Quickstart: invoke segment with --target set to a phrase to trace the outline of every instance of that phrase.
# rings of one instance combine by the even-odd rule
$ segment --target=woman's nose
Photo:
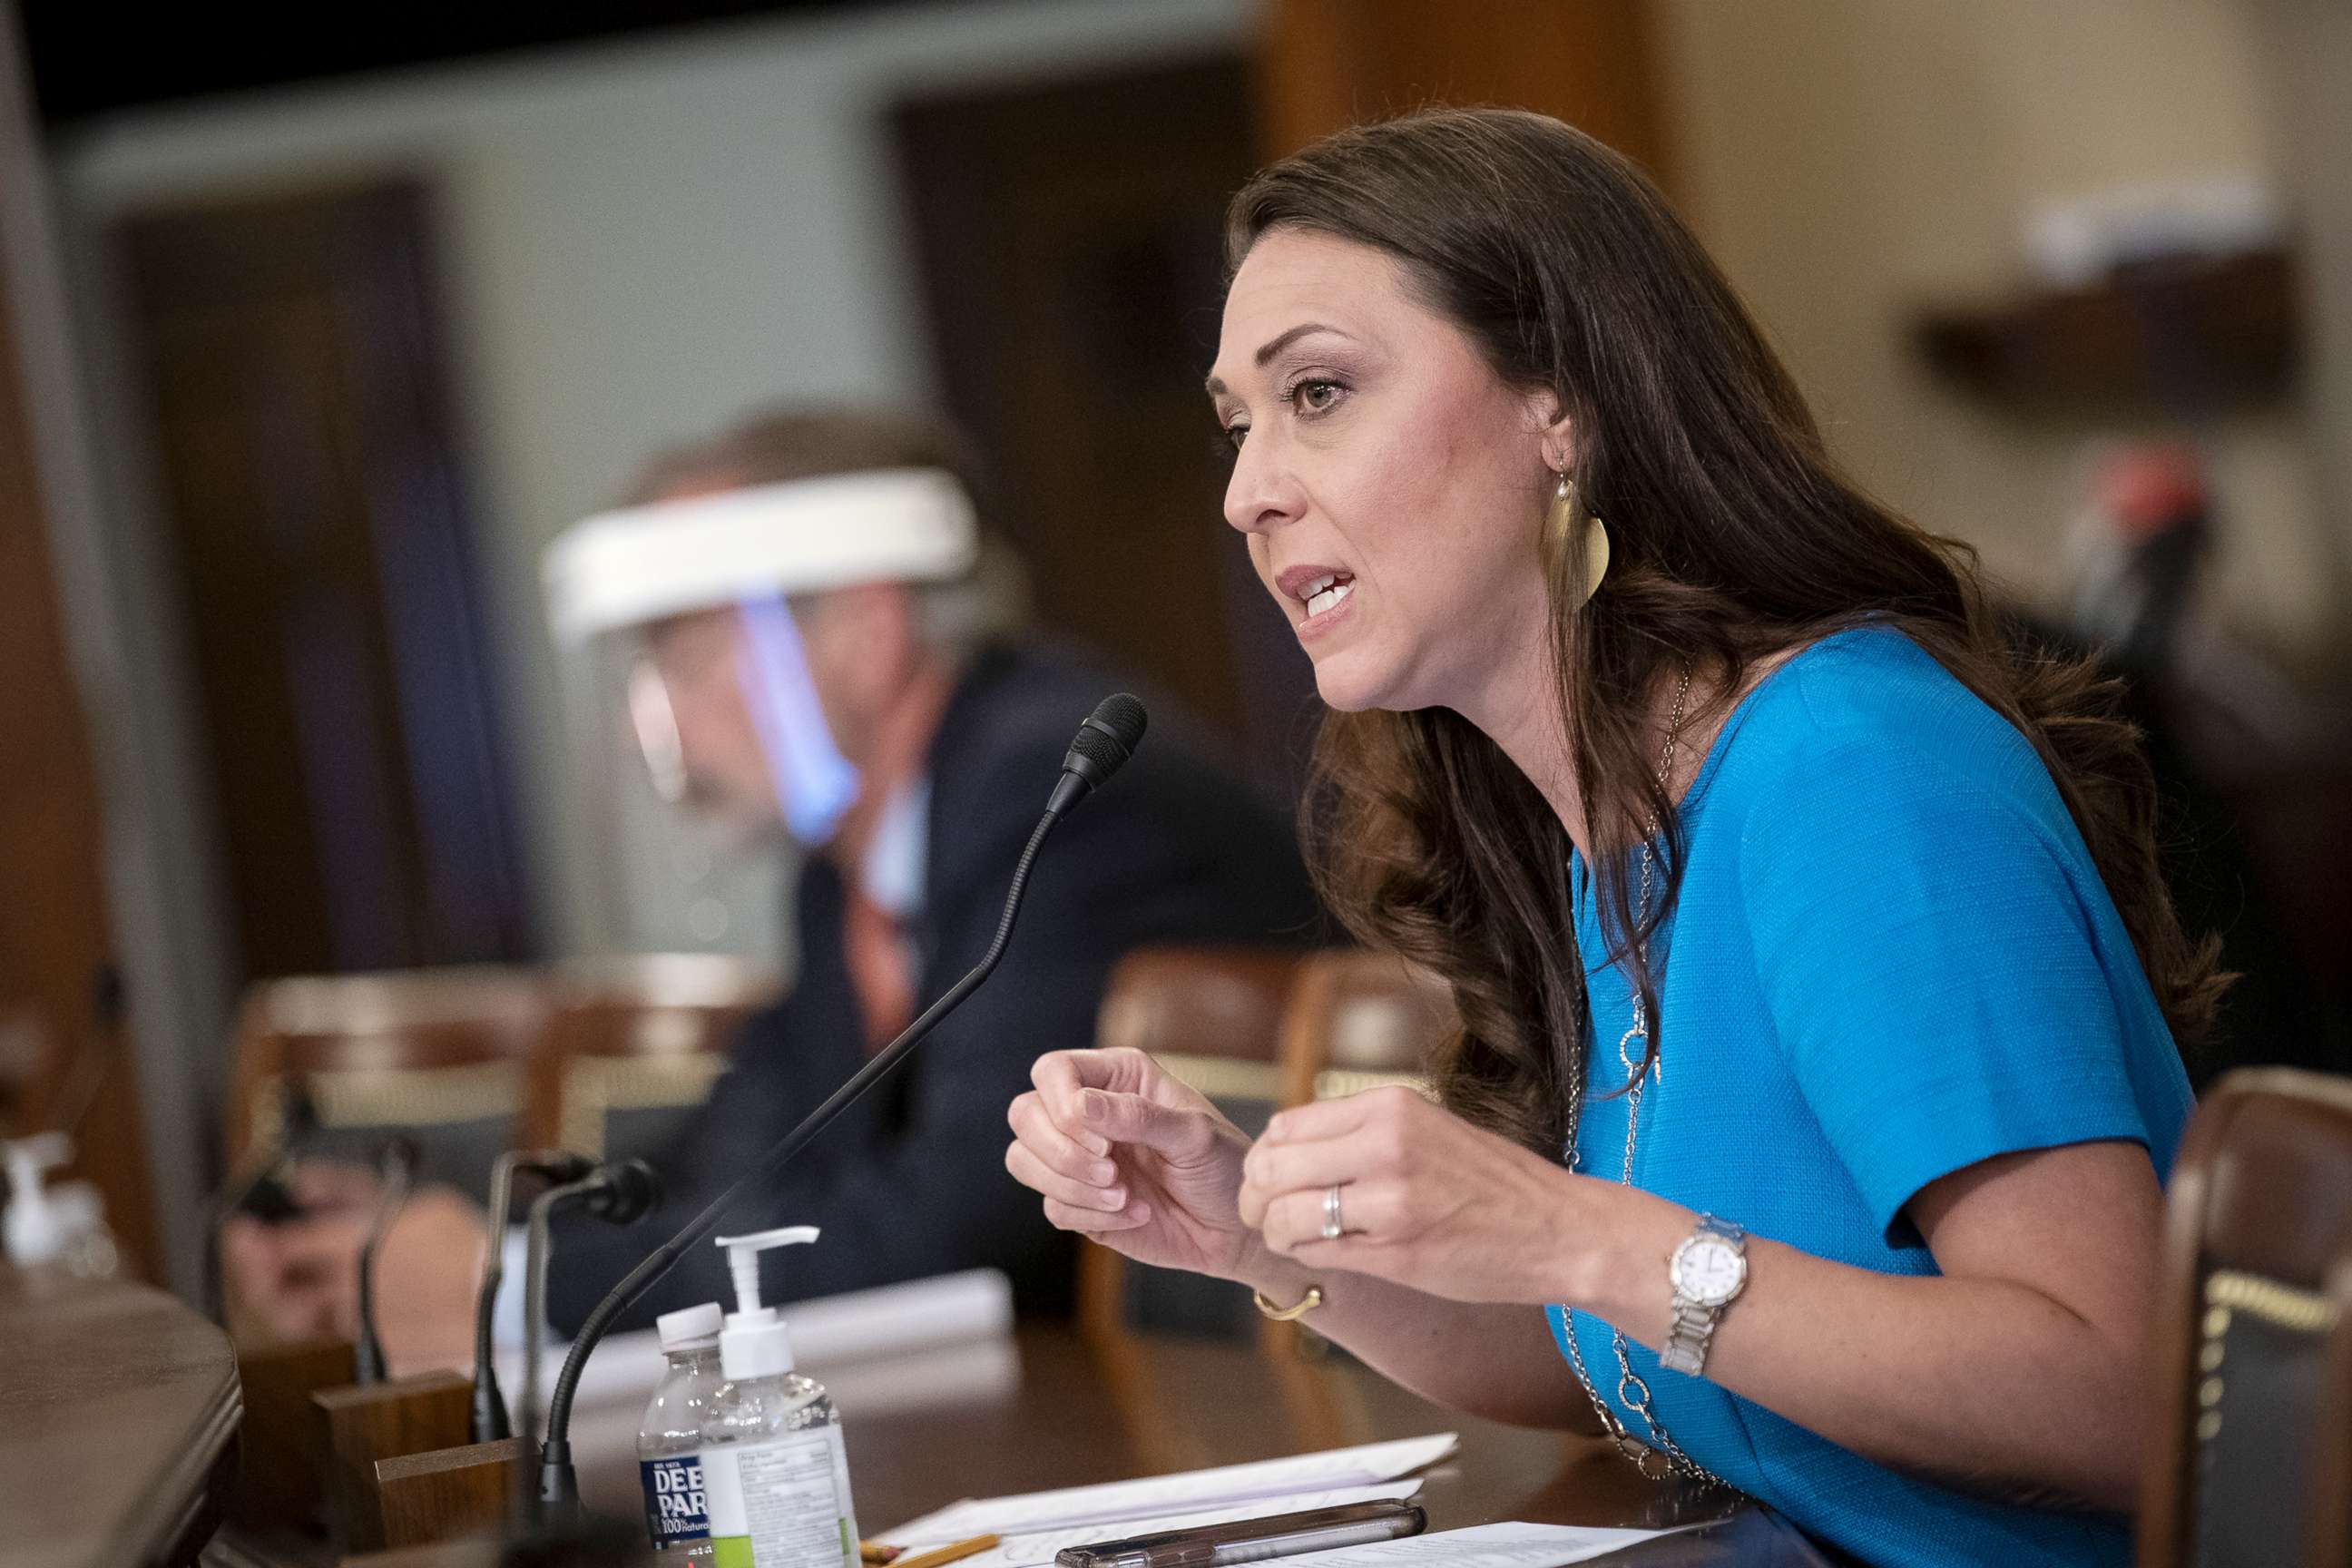
[[[1230,525],[1246,534],[1275,527],[1297,515],[1297,490],[1295,481],[1276,460],[1270,444],[1245,440],[1239,451],[1224,496],[1223,513]]]

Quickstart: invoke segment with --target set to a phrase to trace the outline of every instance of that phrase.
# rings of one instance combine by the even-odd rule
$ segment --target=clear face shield
[[[719,951],[773,964],[784,951],[784,889],[802,852],[829,841],[861,789],[857,770],[840,753],[810,661],[796,601],[861,582],[946,580],[970,571],[977,549],[970,503],[951,477],[929,469],[840,476],[662,503],[590,519],[552,545],[544,563],[551,614],[562,662],[572,843],[582,874],[573,946],[591,952]]]

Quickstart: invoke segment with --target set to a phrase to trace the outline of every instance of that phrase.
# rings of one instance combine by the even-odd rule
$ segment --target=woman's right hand
[[[1015,1100],[1007,1116],[1015,1137],[1005,1156],[1009,1172],[1044,1197],[1045,1215],[1060,1228],[1080,1232],[1137,1261],[1237,1279],[1255,1237],[1240,1218],[1237,1200],[1249,1139],[1203,1097],[1171,1078],[1140,1050],[1062,1050],[1040,1058],[1032,1069],[1033,1089]]]

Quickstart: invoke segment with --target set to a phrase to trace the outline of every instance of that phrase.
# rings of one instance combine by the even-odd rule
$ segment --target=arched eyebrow
[[[1307,322],[1290,328],[1261,346],[1254,355],[1254,364],[1263,367],[1285,348],[1301,337],[1319,331],[1346,335],[1338,329],[1319,322]],[[1220,378],[1211,375],[1204,384],[1206,392],[1212,396],[1224,396],[1228,389]]]

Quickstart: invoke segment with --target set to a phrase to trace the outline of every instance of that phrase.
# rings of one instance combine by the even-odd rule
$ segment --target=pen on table
[[[911,1556],[897,1555],[900,1549],[861,1543],[861,1559],[866,1563],[887,1563],[894,1568],[939,1568],[989,1550],[1000,1544],[1001,1537],[993,1533],[981,1535]],[[891,1554],[878,1558],[867,1554],[877,1552]]]
[[[1338,1506],[1137,1536],[1063,1550],[1055,1555],[1056,1568],[1228,1568],[1288,1555],[1377,1542],[1421,1533],[1427,1522],[1422,1508],[1398,1500]]]

